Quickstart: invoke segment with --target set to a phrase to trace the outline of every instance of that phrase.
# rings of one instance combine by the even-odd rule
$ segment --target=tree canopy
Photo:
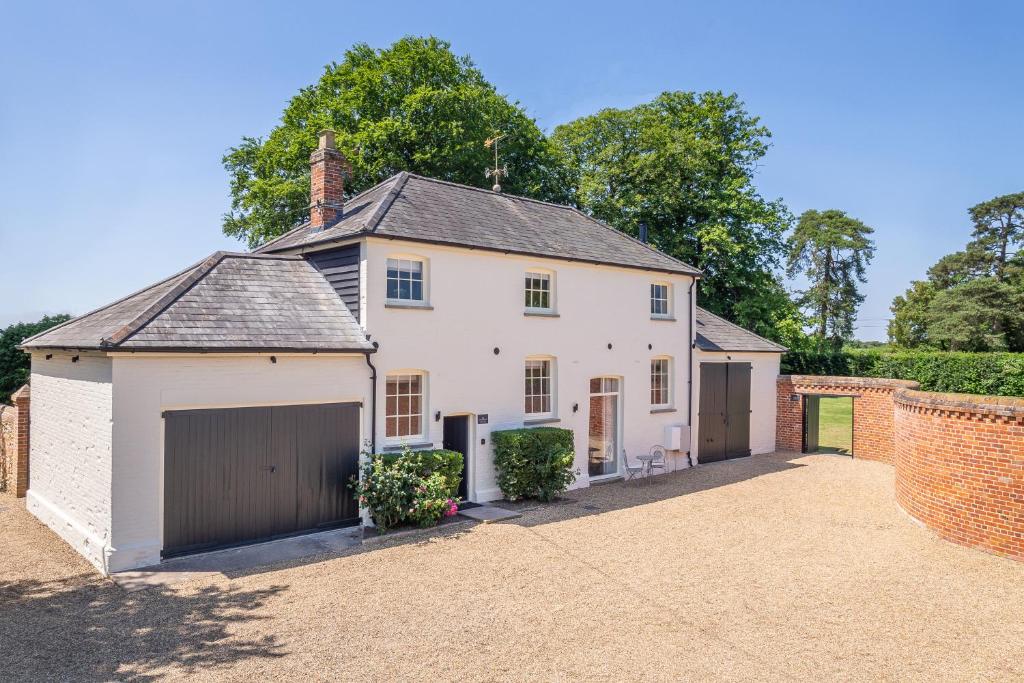
[[[498,131],[506,135],[501,141],[501,161],[511,172],[503,184],[510,193],[563,202],[568,199],[565,171],[552,145],[521,106],[498,93],[468,57],[454,55],[449,43],[436,38],[406,37],[381,51],[359,43],[347,51],[340,63],[329,63],[318,82],[302,89],[290,101],[279,124],[264,138],[246,137],[222,159],[231,180],[231,211],[224,217],[223,232],[244,239],[252,248],[277,236],[309,217],[309,158],[321,129],[332,128],[337,132],[337,144],[352,166],[352,177],[346,181],[346,193],[355,194],[401,171],[477,186],[489,185],[483,174],[493,158],[483,142]]]
[[[648,226],[650,242],[660,250],[701,269],[705,275],[699,284],[700,305],[741,325],[785,343],[801,328],[798,316],[776,274],[784,251],[784,234],[792,220],[782,201],[763,199],[752,184],[757,162],[768,152],[770,133],[756,117],[749,114],[736,94],[679,92],[665,92],[650,102],[628,109],[607,109],[557,127],[551,138],[563,154],[571,175],[573,197],[579,208],[629,234],[638,235],[641,222]]]
[[[31,323],[15,323],[0,331],[0,403],[7,402],[15,391],[27,382],[30,372],[30,357],[16,347],[24,340],[70,319],[65,313],[51,316],[44,316],[41,320]]]
[[[802,273],[809,281],[809,287],[800,295],[799,303],[810,312],[810,320],[820,341],[829,340],[836,348],[852,336],[857,309],[864,299],[857,284],[866,282],[866,268],[874,255],[873,229],[842,211],[831,209],[826,211],[808,210],[802,214],[789,241],[788,272],[792,276]]]
[[[1024,351],[1024,257],[1018,249],[1024,241],[1024,192],[994,198],[967,210],[973,226],[972,239],[963,250],[945,256],[929,269],[925,280],[914,281],[906,292],[894,299],[891,308],[893,315],[888,328],[890,341],[900,346],[912,348],[918,347],[957,351]]]

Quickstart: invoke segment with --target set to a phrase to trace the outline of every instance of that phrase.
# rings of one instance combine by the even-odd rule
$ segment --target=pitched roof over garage
[[[330,243],[359,236],[376,236],[585,262],[699,276],[698,270],[571,207],[534,200],[428,178],[402,172],[347,201],[339,220],[325,228],[316,228],[305,223],[259,249],[263,253],[321,248]]]
[[[298,256],[247,254],[217,252],[202,262],[137,293],[23,341],[24,349],[67,348],[118,351],[243,351],[368,352],[373,350],[360,326],[324,277],[310,264]]]
[[[696,344],[698,349],[705,351],[761,352],[780,353],[787,351],[786,347],[761,337],[706,310],[699,307],[696,310]]]

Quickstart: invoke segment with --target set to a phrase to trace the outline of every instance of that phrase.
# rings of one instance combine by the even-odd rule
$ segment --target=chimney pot
[[[336,149],[335,139],[336,133],[331,129],[325,129],[318,132],[319,140],[319,149]]]

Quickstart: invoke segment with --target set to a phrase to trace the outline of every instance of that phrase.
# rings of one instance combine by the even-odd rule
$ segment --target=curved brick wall
[[[894,394],[895,460],[896,498],[905,511],[949,541],[1024,560],[1024,399],[936,393],[902,390]]]
[[[791,375],[782,375],[777,380],[777,420],[776,443],[777,450],[790,450],[799,452],[802,447],[802,407],[801,394],[828,394],[854,397],[853,434],[853,457],[892,463],[894,450],[893,393],[905,388],[915,389],[919,386],[916,382],[880,378]]]

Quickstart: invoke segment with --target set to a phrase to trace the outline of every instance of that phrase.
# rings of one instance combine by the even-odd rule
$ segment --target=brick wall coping
[[[784,384],[833,387],[840,386],[885,388],[902,389],[918,389],[920,385],[915,381],[884,378],[832,376],[802,375],[780,375],[777,380],[778,384]]]
[[[11,396],[12,402],[16,400],[24,398],[26,399],[30,398],[30,386],[27,384],[25,384]]]
[[[894,393],[894,399],[897,405],[906,406],[916,406],[939,409],[954,412],[1003,416],[1024,419],[1024,398],[953,393],[924,392],[905,389]]]

